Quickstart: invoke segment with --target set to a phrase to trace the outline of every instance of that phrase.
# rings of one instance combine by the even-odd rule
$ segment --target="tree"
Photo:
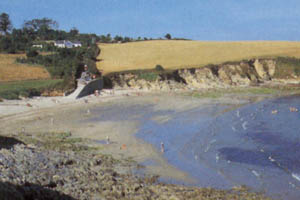
[[[156,65],[155,70],[158,71],[164,71],[164,69],[161,65],[157,64],[159,65]]]
[[[123,40],[122,36],[115,35],[117,36],[114,37],[114,41],[117,42],[122,42]]]
[[[55,21],[51,19],[47,18],[43,18],[41,19],[34,19],[27,21],[24,22],[23,27],[24,30],[30,30],[38,37],[43,40],[47,40],[52,38],[54,32],[55,32],[54,30],[58,28],[58,23]]]
[[[108,43],[111,42],[112,39],[110,34],[108,33],[106,36],[106,40]]]
[[[79,34],[79,30],[75,27],[73,27],[70,31],[70,35],[73,37],[77,36]]]
[[[9,18],[9,15],[6,13],[2,13],[0,16],[0,32],[4,33],[5,35],[10,31],[12,30],[12,24]]]
[[[132,40],[128,37],[125,37],[123,41],[124,42],[130,42]]]
[[[165,36],[165,38],[169,40],[173,38],[171,36],[168,32]]]
[[[39,55],[37,51],[35,50],[28,50],[30,51],[26,52],[26,56],[29,58],[31,58],[35,57]]]
[[[27,21],[24,22],[23,27],[29,29],[33,29],[31,30],[37,31],[41,29],[57,29],[58,27],[58,23],[54,20],[47,18],[43,18],[41,19],[34,19]]]
[[[10,38],[8,37],[0,37],[0,51],[8,51],[9,47],[12,46],[12,42]]]

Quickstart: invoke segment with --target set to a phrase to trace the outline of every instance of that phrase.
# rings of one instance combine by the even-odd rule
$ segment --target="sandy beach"
[[[151,160],[158,164],[146,167],[145,173],[157,174],[166,178],[170,178],[186,182],[193,183],[193,179],[183,172],[170,165],[163,157],[162,153],[151,145],[134,136],[139,126],[137,120],[128,119],[130,120],[117,120],[95,121],[87,120],[94,116],[105,115],[105,112],[99,113],[93,109],[99,107],[104,109],[116,106],[124,107],[132,105],[153,105],[155,110],[159,111],[168,110],[172,110],[176,112],[180,112],[202,106],[212,104],[229,104],[233,108],[250,102],[252,97],[245,97],[235,98],[227,97],[216,99],[201,99],[174,93],[153,93],[130,90],[128,91],[123,90],[119,91],[104,91],[101,96],[89,96],[77,100],[66,97],[38,97],[31,99],[5,101],[0,103],[0,117],[1,121],[0,128],[0,135],[16,135],[25,130],[25,132],[33,135],[42,132],[71,132],[73,137],[78,138],[88,138],[95,142],[88,145],[95,146],[101,146],[101,153],[109,154],[116,158],[131,158],[137,162],[142,163]],[[154,120],[162,123],[173,117],[170,115],[156,116]],[[111,144],[104,144],[108,137]]]

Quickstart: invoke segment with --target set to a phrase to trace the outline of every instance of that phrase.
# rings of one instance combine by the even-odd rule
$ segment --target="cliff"
[[[165,91],[177,89],[194,89],[217,88],[227,88],[237,86],[256,86],[268,82],[277,81],[285,82],[292,81],[291,76],[295,81],[296,74],[291,73],[290,77],[282,78],[276,72],[279,67],[276,59],[253,59],[250,60],[232,63],[226,63],[218,65],[212,65],[200,68],[191,68],[176,70],[172,72],[157,71],[143,72],[121,72],[109,76],[109,81],[111,86],[116,89],[126,89],[157,90],[163,90]]]

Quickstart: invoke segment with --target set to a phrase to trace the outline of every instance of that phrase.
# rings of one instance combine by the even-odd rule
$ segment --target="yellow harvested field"
[[[45,79],[49,79],[50,77],[49,73],[48,72],[44,67],[27,65],[28,64],[19,64],[15,62],[15,59],[19,57],[25,57],[25,54],[0,54],[0,82],[3,81],[9,81],[26,80]]]
[[[196,41],[154,40],[152,41],[135,42],[120,44],[104,44],[100,43],[101,52],[98,57],[97,68],[103,70],[103,74],[120,71],[139,69],[153,69],[157,64],[161,65],[166,69],[176,69],[183,68],[200,67],[209,64],[218,64],[229,61],[238,61],[244,59],[264,57],[283,56],[300,57],[300,42],[270,41],[249,41],[227,42],[216,42]]]

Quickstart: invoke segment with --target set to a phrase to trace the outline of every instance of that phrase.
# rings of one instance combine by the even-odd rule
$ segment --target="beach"
[[[193,186],[197,186],[198,180],[186,171],[170,162],[170,158],[166,157],[171,146],[166,142],[166,153],[161,152],[160,146],[147,140],[147,137],[141,137],[141,134],[147,135],[151,137],[151,133],[143,130],[143,124],[150,122],[161,124],[167,123],[176,116],[185,113],[190,113],[195,110],[217,107],[219,109],[212,109],[206,114],[216,116],[229,111],[254,102],[258,102],[264,99],[273,97],[270,95],[226,95],[220,98],[201,98],[193,97],[187,93],[170,92],[166,93],[160,92],[160,93],[137,91],[133,90],[123,91],[106,91],[107,95],[97,96],[93,95],[76,100],[65,97],[38,97],[31,99],[5,101],[0,103],[1,116],[0,132],[1,136],[13,137],[22,140],[30,141],[36,139],[41,140],[41,133],[45,134],[44,140],[46,141],[48,135],[54,134],[57,136],[67,133],[69,139],[83,139],[87,148],[97,149],[96,152],[106,155],[111,155],[114,159],[125,160],[129,160],[143,167],[120,167],[114,168],[117,172],[125,174],[132,173],[138,176],[148,176],[159,175],[159,182],[182,184]],[[159,140],[163,140],[164,136],[160,135]],[[166,130],[161,129],[161,135]],[[240,187],[240,185],[233,185],[233,187]],[[221,189],[231,189],[229,188],[218,188]]]
[[[97,113],[96,107],[104,109],[116,106],[125,107],[129,107],[133,105],[154,105],[154,110],[166,111],[171,110],[177,112],[181,112],[201,106],[205,106],[211,104],[228,104],[234,107],[250,102],[250,98],[243,98],[232,100],[232,98],[210,99],[202,99],[187,97],[181,95],[169,93],[156,93],[129,91],[119,93],[115,90],[113,95],[101,96],[91,96],[76,100],[65,97],[39,97],[32,99],[7,101],[0,103],[1,135],[12,134],[18,134],[23,128],[29,133],[33,134],[41,132],[71,132],[73,137],[88,138],[97,141],[105,141],[108,136],[112,143],[104,146],[101,152],[110,154],[117,158],[124,157],[131,157],[136,161],[140,163],[150,159],[160,163],[160,167],[154,166],[149,169],[152,173],[187,181],[190,179],[187,175],[168,164],[159,150],[135,136],[139,126],[138,122],[130,116],[126,116],[126,113],[116,113],[107,120],[103,121],[89,120],[97,115],[105,115],[105,111]],[[162,122],[172,118],[172,115],[163,115],[156,116],[154,120]],[[119,115],[125,116],[129,120],[117,120]],[[90,145],[98,145],[96,143]],[[138,116],[133,117],[138,119]]]

